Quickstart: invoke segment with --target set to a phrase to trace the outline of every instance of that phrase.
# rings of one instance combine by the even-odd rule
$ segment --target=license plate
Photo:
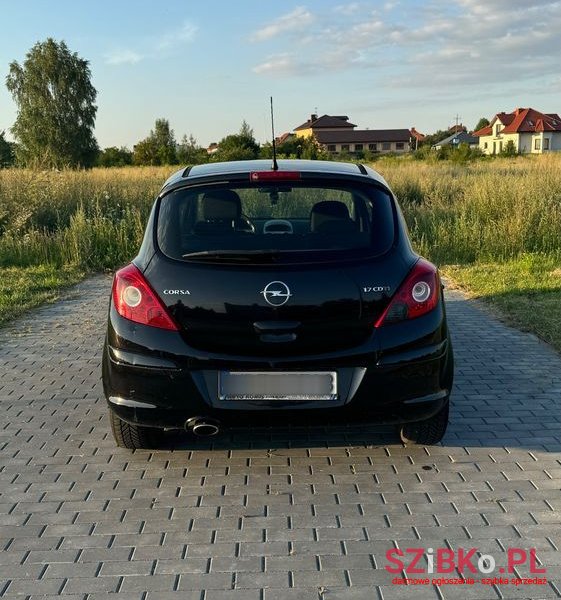
[[[242,372],[220,371],[219,376],[219,396],[221,400],[319,400],[337,400],[337,372]]]

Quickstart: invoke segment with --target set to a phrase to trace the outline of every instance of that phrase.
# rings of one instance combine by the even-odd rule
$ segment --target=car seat
[[[352,233],[357,231],[356,223],[351,218],[347,207],[343,202],[337,201],[320,201],[313,206],[310,213],[310,228],[311,232],[326,234],[337,233]]]
[[[205,193],[201,200],[201,210],[203,219],[195,224],[194,231],[197,234],[206,234],[213,235],[237,231],[252,232],[254,228],[247,218],[242,215],[240,198],[236,192],[226,189],[216,190]]]

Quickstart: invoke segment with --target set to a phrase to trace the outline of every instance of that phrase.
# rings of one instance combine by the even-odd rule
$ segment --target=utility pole
[[[457,114],[456,113],[455,120],[456,126],[456,130],[455,132],[457,133],[459,122],[459,121],[461,118],[462,117]]]

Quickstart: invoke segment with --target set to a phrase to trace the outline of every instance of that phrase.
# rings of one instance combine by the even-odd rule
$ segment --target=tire
[[[123,420],[119,417],[109,408],[109,415],[112,432],[116,443],[118,447],[130,449],[146,449],[157,448],[162,440],[162,432],[158,429],[131,424]]]
[[[449,409],[449,401],[447,401],[445,406],[437,413],[428,419],[420,421],[403,424],[400,429],[400,440],[406,444],[429,445],[433,445],[441,441],[445,434],[448,425]]]

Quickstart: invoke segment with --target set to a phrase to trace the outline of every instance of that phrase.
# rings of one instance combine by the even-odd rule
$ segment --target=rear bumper
[[[285,422],[310,424],[352,422],[400,423],[425,419],[439,411],[448,401],[453,379],[453,360],[442,306],[431,314],[418,319],[414,326],[392,325],[387,331],[379,330],[365,346],[336,354],[266,360],[259,357],[229,357],[204,354],[188,348],[178,333],[160,332],[163,350],[147,349],[148,345],[143,343],[143,329],[112,313],[103,358],[103,380],[105,394],[110,407],[122,419],[132,423],[163,428],[182,428],[187,420],[196,416],[211,417],[220,421],[222,425],[261,424]],[[216,390],[219,370],[308,371],[336,370],[340,384],[340,393],[337,401],[221,401]]]
[[[210,418],[219,422],[222,427],[234,426],[299,424],[314,425],[365,423],[398,424],[423,420],[433,416],[448,403],[448,390],[442,390],[434,394],[405,401],[397,401],[388,404],[381,410],[361,411],[355,406],[347,406],[343,408],[305,409],[301,408],[270,410],[264,408],[260,411],[239,409],[233,410],[212,409],[207,406],[198,409],[193,406],[174,409],[159,407],[146,402],[135,401],[133,406],[129,405],[130,400],[114,396],[108,398],[109,407],[122,419],[130,423],[165,429],[183,429],[187,421],[196,417]]]

